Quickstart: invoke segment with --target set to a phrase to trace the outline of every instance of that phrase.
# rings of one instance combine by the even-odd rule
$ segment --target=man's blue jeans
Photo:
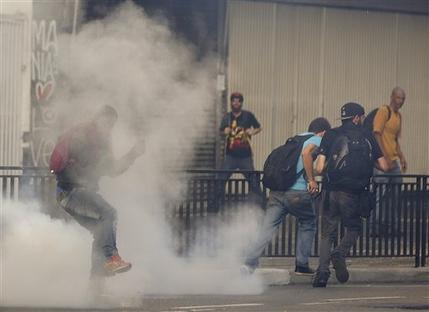
[[[231,172],[223,172],[218,174],[217,175],[215,188],[215,192],[213,193],[214,197],[209,198],[209,209],[214,211],[218,211],[219,204],[222,205],[225,197],[225,188],[227,181],[233,173]],[[245,157],[234,157],[226,154],[225,159],[221,170],[243,170],[254,171],[253,156]],[[249,185],[249,200],[257,205],[262,205],[263,199],[263,194],[260,185],[259,177],[260,178],[258,173],[243,173],[244,177],[248,181]]]
[[[271,191],[269,197],[266,212],[256,240],[251,245],[246,254],[245,264],[255,269],[259,263],[259,258],[263,253],[265,248],[271,240],[273,236],[276,232],[283,218],[289,213],[297,218],[298,224],[298,229],[296,251],[296,265],[307,267],[313,244],[316,228],[316,217],[313,202],[310,194],[306,191],[300,191],[290,190],[285,192],[279,192]]]
[[[398,176],[402,174],[399,161],[397,161],[394,167],[388,171],[384,172],[374,168],[374,175],[387,175],[384,177],[374,177],[374,181],[378,186],[376,196],[376,205],[375,209],[372,213],[370,220],[370,229],[374,229],[376,232],[384,232],[388,230],[392,225],[390,223],[391,220],[386,219],[386,215],[380,221],[380,214],[381,202],[386,199],[387,193],[392,192],[395,186],[402,183],[402,178]],[[395,219],[395,211],[391,209],[392,218]],[[381,228],[377,228],[380,223]],[[396,230],[392,229],[392,233]],[[388,177],[393,176],[395,177]]]
[[[101,197],[98,193],[92,192],[83,188],[75,188],[70,191],[64,191],[58,188],[57,200],[60,206],[69,214],[82,226],[91,232],[94,238],[92,246],[92,261],[91,275],[94,276],[104,275],[103,266],[106,259],[118,253],[116,246],[116,232],[117,214],[115,209]]]
[[[253,157],[252,156],[241,158],[237,157],[233,157],[229,155],[226,155],[224,163],[222,169],[225,170],[247,170],[254,171]],[[258,175],[254,174],[244,173],[245,178],[249,183],[249,187],[251,192],[259,196],[262,196],[262,192],[259,183],[258,179]],[[230,177],[232,173],[227,172],[219,174],[218,178],[226,182]]]

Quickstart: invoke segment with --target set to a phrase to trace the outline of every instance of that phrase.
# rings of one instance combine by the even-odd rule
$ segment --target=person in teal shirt
[[[309,267],[309,260],[316,230],[316,217],[312,195],[318,192],[318,183],[314,180],[313,169],[313,152],[320,146],[321,140],[325,132],[331,128],[331,126],[327,119],[319,117],[313,120],[310,124],[307,132],[300,134],[303,135],[315,134],[304,142],[301,155],[297,163],[297,172],[302,172],[293,186],[286,191],[270,191],[266,212],[263,220],[256,240],[252,242],[246,252],[244,264],[241,268],[242,274],[248,274],[253,272],[259,264],[259,258],[263,253],[265,248],[276,232],[283,218],[289,213],[298,219],[298,229],[296,251],[296,263],[295,270],[296,274],[311,275],[315,272]]]

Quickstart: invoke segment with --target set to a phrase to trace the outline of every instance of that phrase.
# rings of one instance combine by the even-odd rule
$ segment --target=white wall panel
[[[24,52],[24,33],[25,21],[19,17],[13,16],[0,15],[0,50],[0,110],[0,166],[20,166],[22,163],[22,133],[21,129],[22,121],[22,101],[23,97],[22,80],[22,75],[24,60],[23,54]]]
[[[405,89],[407,96],[406,101],[402,109],[403,123],[403,129],[401,145],[410,167],[410,172],[424,172],[429,173],[428,139],[426,135],[429,124],[429,91],[427,87],[429,78],[428,66],[429,58],[429,42],[428,17],[405,16],[399,17],[398,37],[397,48],[398,52],[397,75],[397,84],[401,86]]]
[[[356,101],[362,104],[368,112],[374,108],[388,103],[392,88],[398,84],[407,91],[407,100],[403,110],[404,120],[403,149],[405,154],[409,155],[410,173],[429,173],[428,119],[429,109],[427,105],[429,80],[429,35],[428,16],[424,16],[365,11],[241,1],[229,1],[229,27],[228,90],[241,89],[246,99],[246,107],[254,112],[263,124],[264,132],[255,139],[255,166],[260,169],[266,156],[272,148],[280,144],[289,136],[306,129],[312,119],[321,115],[327,117],[333,125],[338,125],[339,107],[347,101]]]
[[[320,86],[320,78],[321,70],[320,65],[322,12],[319,8],[303,7],[297,7],[297,25],[296,30],[297,38],[295,63],[298,63],[297,88],[296,121],[293,131],[299,133],[307,130],[309,124],[314,117],[319,117],[322,112],[319,108],[320,104],[319,94],[321,93]]]
[[[237,1],[233,1],[229,7],[229,31],[228,88],[230,92],[235,91],[239,91],[243,93],[244,97],[244,109],[252,111],[256,116],[262,125],[263,131],[253,138],[252,146],[255,153],[255,158],[259,164],[266,155],[262,155],[271,149],[270,143],[272,135],[270,129],[270,125],[272,117],[273,81],[273,75],[275,71],[274,55],[275,51],[275,35],[276,5],[257,3],[244,3]]]
[[[265,155],[272,149],[284,143],[288,136],[292,133],[294,125],[294,100],[296,103],[297,91],[297,86],[295,77],[298,75],[298,67],[294,60],[296,57],[296,48],[297,40],[296,32],[297,22],[296,7],[286,7],[282,5],[277,5],[277,18],[275,39],[276,41],[275,60],[273,61],[275,68],[272,79],[272,83],[274,87],[272,95],[272,111],[271,118],[267,124],[267,129],[270,134],[270,149],[266,151]]]

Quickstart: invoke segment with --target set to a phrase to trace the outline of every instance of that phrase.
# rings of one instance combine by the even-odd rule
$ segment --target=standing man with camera
[[[239,92],[233,92],[230,96],[231,111],[226,114],[221,122],[220,129],[226,137],[226,142],[225,159],[221,170],[243,170],[254,171],[253,155],[250,143],[252,137],[262,131],[261,125],[252,112],[242,109],[244,100],[243,95]],[[244,173],[245,178],[249,183],[250,192],[258,197],[257,201],[261,200],[262,193],[259,184],[258,176],[250,173]],[[222,189],[217,192],[220,195],[224,193],[225,184],[231,175],[231,172],[223,172],[219,177]]]

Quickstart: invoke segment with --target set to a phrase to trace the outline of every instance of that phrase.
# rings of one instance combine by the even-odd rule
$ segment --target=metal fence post
[[[423,268],[426,264],[426,257],[427,249],[426,249],[428,242],[427,230],[428,228],[428,208],[429,192],[428,177],[423,175],[422,180],[422,192],[420,195],[421,206],[422,212],[422,217],[421,250],[421,261],[420,263]]]
[[[416,214],[415,216],[416,220],[415,241],[415,267],[420,267],[421,263],[421,250],[422,252],[421,243],[421,215],[422,209],[421,205],[422,203],[421,199],[422,189],[422,179],[421,177],[417,177],[417,187],[416,192],[417,190],[416,207]]]

